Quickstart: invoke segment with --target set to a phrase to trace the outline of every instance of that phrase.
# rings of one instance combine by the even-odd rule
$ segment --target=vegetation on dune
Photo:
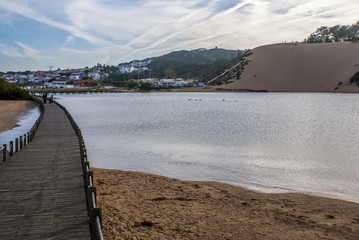
[[[357,72],[350,80],[350,84],[356,84],[359,88],[359,72]]]
[[[306,43],[318,43],[329,42],[348,41],[359,40],[359,20],[357,23],[350,25],[336,25],[332,27],[322,26],[319,28],[314,32],[307,37],[304,41]]]
[[[319,27],[316,31],[309,35],[303,42],[306,43],[324,43],[328,42],[351,41],[358,41],[359,39],[359,21],[354,24],[350,25],[336,25],[331,27],[323,26]],[[353,84],[358,86],[359,88],[359,72],[356,73],[356,74],[352,76],[350,80],[350,84]],[[337,87],[333,90],[338,90],[339,86],[343,84],[343,82],[339,82]]]
[[[1,78],[0,79],[0,99],[3,100],[30,100],[31,98],[31,96],[27,90],[22,89],[16,85],[14,84],[8,83],[5,79]]]
[[[213,78],[209,81],[207,83],[211,85],[217,85],[228,84],[232,80],[241,78],[241,74],[244,70],[246,65],[250,63],[250,61],[246,58],[252,54],[252,50],[246,50],[238,53],[238,56],[227,64],[227,68],[223,71],[218,74]]]

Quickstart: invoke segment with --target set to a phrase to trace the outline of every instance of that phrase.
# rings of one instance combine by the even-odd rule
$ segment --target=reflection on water
[[[0,144],[1,148],[3,144],[9,144],[9,141],[13,141],[20,136],[25,134],[30,131],[37,119],[40,115],[41,113],[40,108],[35,105],[35,106],[29,108],[25,111],[23,115],[18,118],[18,122],[17,124],[18,126],[10,130],[3,132],[0,133]]]
[[[127,94],[77,95],[61,97],[60,102],[65,105],[74,117],[82,130],[91,162],[96,167],[150,172],[186,180],[210,180],[228,182],[267,192],[278,192],[290,190],[326,195],[330,195],[359,202],[359,166],[358,162],[359,152],[359,95],[352,94],[258,93],[156,93],[142,94]]]

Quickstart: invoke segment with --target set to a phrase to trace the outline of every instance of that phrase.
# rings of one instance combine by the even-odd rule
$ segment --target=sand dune
[[[226,85],[217,86],[218,88],[233,89],[245,89],[275,91],[323,92],[359,92],[359,87],[354,84],[350,84],[350,79],[355,73],[359,72],[359,42],[339,42],[341,43],[305,44],[301,43],[277,44],[258,47],[253,50],[253,54],[247,57],[249,64],[245,66],[240,79],[232,79],[233,82]]]

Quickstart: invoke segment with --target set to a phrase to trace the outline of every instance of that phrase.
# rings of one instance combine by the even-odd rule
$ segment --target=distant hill
[[[203,80],[212,78],[224,70],[229,62],[233,59],[237,57],[238,51],[236,50],[228,50],[219,48],[209,49],[200,48],[198,49],[189,51],[185,50],[172,52],[162,56],[145,59],[153,61],[148,66],[152,72],[152,76],[161,77],[171,77],[194,78],[202,81]]]
[[[146,67],[148,68],[143,71],[133,71],[130,73],[121,73],[116,66],[106,66],[104,70],[109,73],[109,77],[106,81],[106,84],[110,84],[116,86],[124,86],[125,82],[140,78],[140,79],[147,78],[174,78],[193,79],[201,82],[205,82],[223,72],[231,61],[236,58],[238,54],[241,54],[242,50],[228,50],[215,47],[217,48],[209,49],[202,48],[189,51],[185,50],[172,52],[161,56],[148,58],[141,60],[135,60],[128,62],[118,64],[124,66],[130,65],[141,68]]]
[[[230,60],[237,57],[238,50],[228,50],[219,48],[209,49],[202,48],[189,51],[185,50],[179,51],[175,51],[158,57],[148,58],[148,59],[153,61],[157,63],[167,62],[188,63],[206,64],[210,61],[213,61],[221,59]]]
[[[303,43],[276,44],[258,47],[254,49],[244,57],[235,59],[227,69],[209,82],[213,84],[222,84],[218,88],[238,91],[245,90],[257,91],[262,90],[270,91],[291,92],[359,92],[359,43],[355,41],[349,42],[307,44]]]

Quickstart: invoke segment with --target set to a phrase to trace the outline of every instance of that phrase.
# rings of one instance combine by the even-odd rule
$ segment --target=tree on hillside
[[[348,39],[351,40],[359,40],[359,20],[357,23],[352,25],[348,30]]]
[[[93,80],[93,77],[92,76],[90,77],[86,75],[82,76],[81,80]]]
[[[0,79],[0,99],[3,100],[27,100],[31,99],[31,96],[26,90],[22,89],[16,85],[14,84],[8,83],[5,79],[1,78]]]
[[[344,41],[348,41],[359,40],[359,20],[358,22],[350,26],[351,25],[336,25],[332,27],[322,26],[319,28],[314,32],[307,37],[304,41],[306,43],[314,43],[331,42],[335,41],[336,42],[343,40]]]
[[[129,81],[125,81],[123,85],[123,87],[129,90],[136,88],[138,85],[138,83],[137,82]]]
[[[164,71],[166,78],[170,78],[175,79],[176,77],[176,72],[172,69],[167,69]]]
[[[152,88],[152,83],[147,82],[145,83],[141,82],[139,87],[140,89],[141,90],[146,91],[150,91]]]

